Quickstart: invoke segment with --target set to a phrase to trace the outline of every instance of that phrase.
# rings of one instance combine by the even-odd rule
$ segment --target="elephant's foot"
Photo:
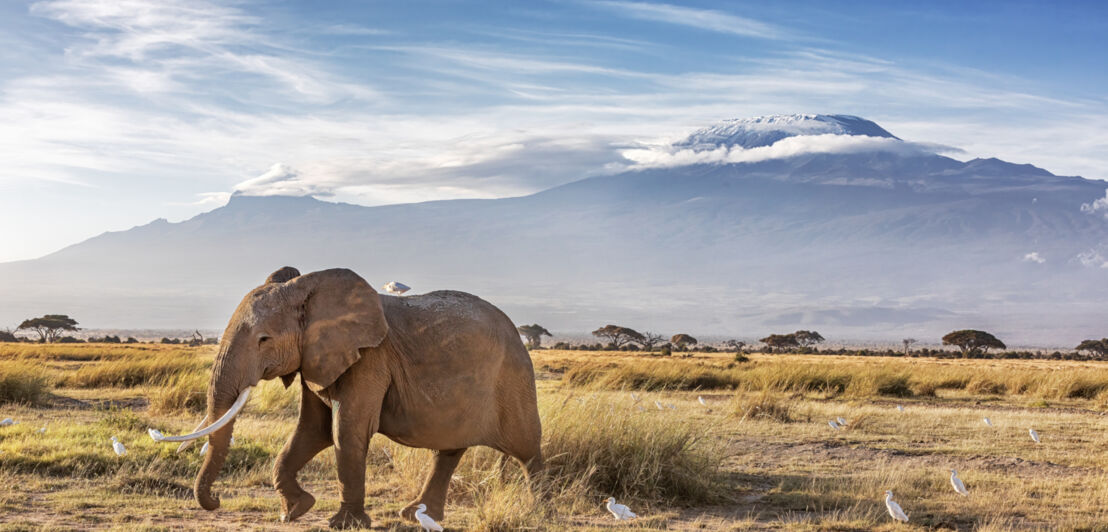
[[[369,516],[365,513],[364,509],[349,509],[345,507],[340,507],[340,510],[329,520],[329,526],[334,529],[370,528],[371,522]]]
[[[303,515],[312,508],[316,501],[314,497],[308,492],[301,490],[299,494],[291,497],[281,493],[281,503],[282,505],[281,522],[290,522]]]
[[[444,504],[441,503],[437,504],[422,500],[415,500],[400,511],[400,516],[406,520],[416,522],[415,513],[419,504],[425,504],[427,507],[425,514],[437,521],[442,521],[444,517]]]

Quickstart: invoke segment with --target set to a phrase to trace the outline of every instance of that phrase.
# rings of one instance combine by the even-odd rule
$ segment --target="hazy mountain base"
[[[447,201],[371,208],[286,197],[233,197],[228,205],[176,225],[161,221],[123,232],[105,234],[38,260],[0,265],[0,324],[48,312],[66,312],[89,327],[220,328],[241,296],[279,266],[291,265],[307,271],[331,267],[352,267],[376,286],[399,279],[420,292],[446,288],[473,292],[502,307],[516,322],[535,322],[561,330],[590,330],[609,322],[640,329],[753,337],[777,330],[818,329],[828,337],[894,341],[902,337],[936,338],[954,328],[983,328],[1016,345],[1070,345],[1088,337],[1103,337],[1103,303],[1108,295],[1108,219],[1082,211],[1082,205],[1105,196],[1105,184],[995,160],[960,162],[942,156],[876,153],[807,155],[749,164],[707,165],[638,171],[584,180],[522,198]]]

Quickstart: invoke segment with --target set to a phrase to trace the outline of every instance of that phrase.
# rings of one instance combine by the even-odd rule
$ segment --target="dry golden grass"
[[[548,472],[529,487],[516,466],[491,449],[470,449],[453,478],[445,525],[451,529],[500,531],[650,529],[689,530],[1108,530],[1108,419],[1103,416],[1108,385],[1108,365],[1085,362],[1004,361],[751,355],[751,362],[735,363],[723,354],[668,359],[633,353],[543,351],[531,353],[540,371],[539,392]],[[213,530],[322,528],[338,506],[333,453],[325,450],[302,471],[301,481],[319,500],[317,508],[293,525],[276,524],[278,503],[269,483],[273,461],[295,423],[300,387],[284,388],[278,380],[261,384],[236,426],[236,443],[217,488],[225,504],[216,514],[204,512],[191,499],[192,478],[199,464],[198,445],[179,455],[144,434],[150,425],[172,434],[192,429],[199,416],[212,350],[164,346],[0,346],[0,374],[24,374],[29,363],[46,382],[57,383],[55,407],[10,404],[0,407],[0,416],[19,419],[20,425],[0,428],[0,481],[15,490],[0,490],[0,530],[104,529],[133,530],[192,529]],[[414,530],[395,514],[417,494],[431,459],[429,451],[406,448],[378,436],[371,441],[367,472],[368,512],[386,530]],[[609,494],[632,506],[643,518],[616,526],[602,507]],[[894,526],[884,510],[882,493],[891,488],[913,521]],[[949,487],[949,468],[957,468],[972,494],[964,499]],[[129,448],[126,457],[115,457],[108,441],[115,434]],[[831,430],[826,421],[842,416],[849,422],[843,431]],[[1029,426],[1043,434],[1041,445],[1029,440]]]
[[[30,405],[39,405],[45,401],[49,388],[49,379],[42,373],[41,369],[29,363],[17,361],[0,364],[0,405],[7,403],[18,403]]]

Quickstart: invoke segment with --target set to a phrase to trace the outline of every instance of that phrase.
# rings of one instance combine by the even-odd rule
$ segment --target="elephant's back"
[[[500,354],[504,354],[514,363],[525,362],[530,367],[530,359],[514,324],[499,308],[475,295],[456,290],[439,290],[415,296],[381,296],[382,304],[390,325],[402,329],[409,334],[439,339],[446,342],[458,341],[472,347],[474,340],[481,339],[486,346],[485,355],[495,358]],[[524,360],[518,360],[521,353]]]

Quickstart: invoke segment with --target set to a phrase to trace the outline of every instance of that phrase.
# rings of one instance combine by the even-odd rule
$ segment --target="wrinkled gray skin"
[[[364,505],[366,454],[369,441],[376,432],[404,445],[435,450],[434,463],[420,496],[401,512],[411,520],[418,504],[427,504],[427,515],[442,520],[447,486],[454,469],[468,446],[483,445],[497,449],[520,461],[530,475],[541,469],[540,428],[532,363],[512,322],[493,305],[463,292],[441,291],[410,297],[379,296],[361,277],[347,269],[333,269],[302,275],[288,266],[272,274],[266,282],[246,295],[236,310],[222,338],[209,385],[207,419],[215,420],[225,413],[242,391],[264,379],[282,378],[287,388],[301,374],[302,398],[298,424],[275,463],[274,485],[282,500],[282,519],[292,521],[309,510],[316,500],[296,482],[297,472],[321,450],[334,445],[342,497],[341,507],[329,522],[335,528],[370,526]],[[195,481],[197,502],[208,511],[218,508],[219,502],[209,490],[226,458],[234,421],[210,435],[210,449]]]

